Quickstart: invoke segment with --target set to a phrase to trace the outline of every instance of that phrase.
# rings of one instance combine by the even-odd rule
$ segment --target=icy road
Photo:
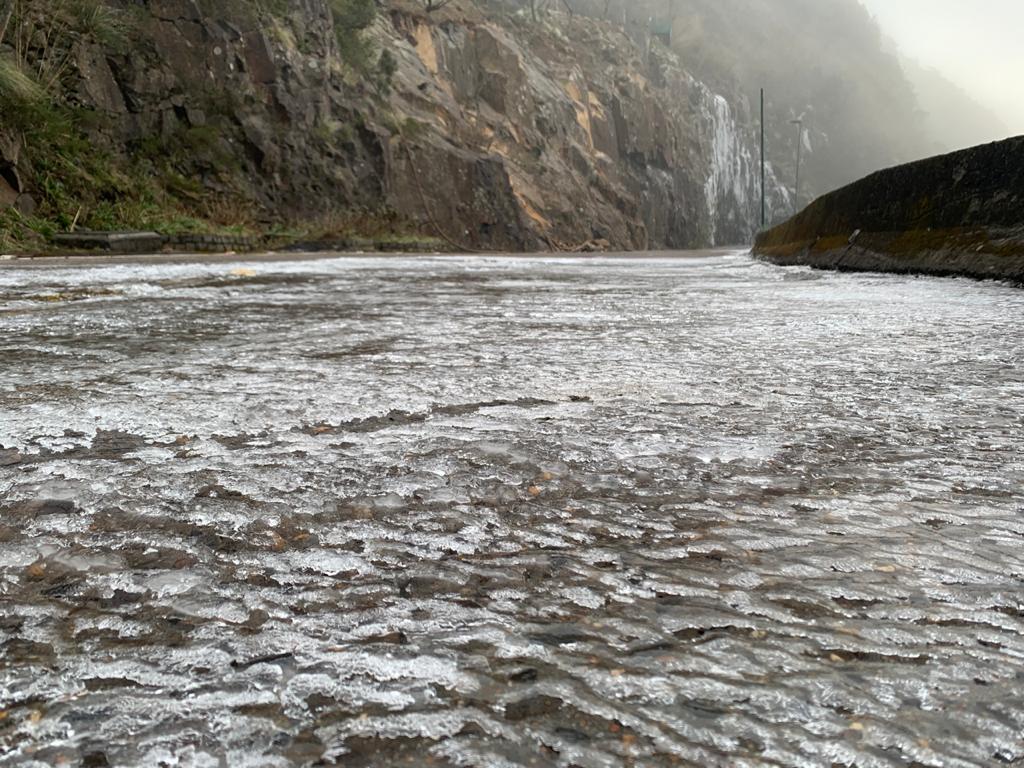
[[[776,269],[735,254],[714,258],[347,258],[339,260],[0,269],[0,766],[579,766],[966,766],[1022,764],[1024,745],[1024,291],[997,284]]]

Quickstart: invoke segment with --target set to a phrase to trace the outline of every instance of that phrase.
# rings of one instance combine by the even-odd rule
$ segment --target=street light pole
[[[766,226],[766,201],[765,178],[765,166],[766,162],[765,153],[765,104],[764,89],[760,88],[760,148],[761,202],[761,229],[763,230]]]
[[[802,127],[802,119],[796,119],[789,122],[798,126],[796,157],[796,181],[794,201],[794,213],[798,213],[800,209],[799,204],[800,176],[801,155],[803,130]]]

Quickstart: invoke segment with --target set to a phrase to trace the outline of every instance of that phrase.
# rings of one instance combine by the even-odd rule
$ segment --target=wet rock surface
[[[1024,759],[1024,598],[1022,292],[995,284],[775,269],[738,255],[719,259],[387,259],[0,271],[0,765],[701,766],[783,765],[956,766],[1012,764]]]

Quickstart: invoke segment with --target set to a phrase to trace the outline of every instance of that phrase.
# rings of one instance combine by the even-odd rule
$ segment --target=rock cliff
[[[225,216],[236,212],[264,225],[351,210],[388,212],[464,247],[487,249],[576,248],[590,243],[620,249],[692,247],[750,241],[759,213],[757,154],[750,106],[738,94],[716,93],[686,71],[671,51],[652,40],[637,42],[610,22],[549,12],[536,22],[528,14],[459,0],[433,12],[401,0],[390,2],[365,34],[390,57],[387,83],[356,76],[339,55],[336,23],[329,0],[212,3],[198,0],[112,0],[107,4],[132,18],[131,46],[121,49],[84,34],[68,38],[61,101],[91,118],[81,124],[90,145],[120,169],[144,169],[146,177],[188,211]],[[0,124],[0,206],[15,204],[31,215],[41,206],[52,221],[92,226],[119,196],[133,194],[121,171],[96,200],[52,192],[53,164],[41,159],[46,147],[21,147],[16,129]],[[770,209],[785,209],[788,196],[769,171]]]
[[[808,265],[821,268],[957,275],[1024,282],[1024,137],[1019,137],[884,170],[822,197],[789,221],[758,236],[753,253],[772,262],[785,265]]]
[[[390,105],[396,114],[419,129],[413,136],[389,137],[388,146],[399,158],[389,169],[390,188],[400,210],[415,211],[421,207],[418,191],[407,179],[424,179],[427,188],[452,190],[448,200],[427,201],[444,226],[456,231],[469,210],[486,211],[475,199],[479,186],[471,183],[480,166],[491,168],[514,219],[500,209],[476,222],[479,232],[500,232],[499,241],[520,245],[573,244],[599,238],[621,248],[686,247],[749,240],[757,217],[756,159],[746,104],[733,105],[687,74],[669,51],[655,44],[640,50],[620,29],[591,19],[563,17],[536,24],[519,15],[499,24],[480,15],[437,18],[395,10],[382,33],[400,61]],[[773,206],[784,196],[773,184]]]

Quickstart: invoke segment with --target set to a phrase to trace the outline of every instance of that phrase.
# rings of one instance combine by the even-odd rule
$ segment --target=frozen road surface
[[[938,766],[949,768],[1024,764],[1024,291],[997,284],[776,269],[737,254],[716,258],[348,258],[339,260],[0,269],[0,766],[538,766]]]

